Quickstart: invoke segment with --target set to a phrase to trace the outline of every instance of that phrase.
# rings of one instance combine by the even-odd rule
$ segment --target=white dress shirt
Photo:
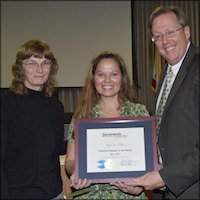
[[[178,71],[179,71],[182,64],[183,60],[184,59],[187,52],[189,48],[191,42],[188,42],[186,50],[184,55],[178,63],[174,65],[170,65],[168,62],[168,67],[172,66],[170,67],[172,67],[173,75],[171,83],[170,90],[171,90],[173,84],[178,73]],[[158,107],[161,97],[163,90],[166,77],[165,77],[164,81],[163,81],[161,89],[157,100],[156,107],[156,113],[158,108]]]

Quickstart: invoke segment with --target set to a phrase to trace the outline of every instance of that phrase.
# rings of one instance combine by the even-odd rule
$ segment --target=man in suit
[[[172,6],[171,7],[163,6],[155,9],[151,15],[149,25],[152,36],[152,40],[155,44],[160,53],[168,63],[164,67],[160,77],[160,81],[158,85],[158,89],[157,100],[154,111],[156,118],[161,117],[161,123],[157,122],[158,145],[158,149],[160,153],[160,169],[147,173],[143,176],[134,179],[130,182],[122,183],[118,181],[115,185],[125,191],[134,193],[134,189],[137,185],[147,190],[154,190],[154,199],[199,199],[199,49],[193,45],[190,39],[190,28],[187,20],[183,12],[180,8]],[[160,117],[158,112],[165,81],[166,77],[167,68],[171,68],[173,73],[169,85],[169,92],[164,108],[163,112]]]

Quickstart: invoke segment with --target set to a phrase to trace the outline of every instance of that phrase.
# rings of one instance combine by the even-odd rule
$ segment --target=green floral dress
[[[73,199],[111,199],[115,200],[120,199],[148,199],[143,191],[143,193],[142,193],[138,196],[131,195],[123,192],[120,190],[110,188],[110,184],[94,184],[98,186],[96,187],[103,188],[97,191],[92,191],[82,195],[76,197]],[[149,113],[144,105],[140,104],[136,104],[129,101],[127,101],[121,106],[120,111],[120,116],[123,117],[145,116],[149,116]],[[93,108],[92,118],[103,118],[100,108],[98,104]],[[74,128],[74,119],[73,117],[69,126],[68,139],[70,141],[74,141],[74,136],[73,132]],[[90,186],[91,188],[95,186]],[[89,187],[88,190],[89,192]]]

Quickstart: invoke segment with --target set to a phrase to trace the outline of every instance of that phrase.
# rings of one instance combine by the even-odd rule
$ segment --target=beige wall
[[[60,87],[77,87],[82,86],[86,75],[88,66],[92,58],[97,54],[104,50],[111,50],[116,51],[121,54],[128,66],[128,69],[131,76],[132,70],[131,14],[131,5],[130,1],[29,1],[1,1],[1,88],[5,88],[9,86],[12,79],[11,66],[14,61],[16,52],[18,47],[27,40],[34,38],[46,40],[49,44],[58,60],[60,68],[57,75],[58,85]]]

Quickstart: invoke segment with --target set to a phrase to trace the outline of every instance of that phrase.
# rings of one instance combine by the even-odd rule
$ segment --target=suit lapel
[[[195,53],[195,49],[193,45],[191,43],[191,45],[185,57],[185,59],[184,59],[180,69],[176,77],[172,87],[167,101],[164,109],[162,118],[164,118],[166,112],[171,102],[179,89],[187,74],[189,70],[189,68],[191,65],[193,57]]]
[[[183,69],[180,69],[174,82],[169,95],[164,109],[162,118],[164,118],[166,112],[171,102],[179,89],[183,81],[187,74],[187,70]]]

